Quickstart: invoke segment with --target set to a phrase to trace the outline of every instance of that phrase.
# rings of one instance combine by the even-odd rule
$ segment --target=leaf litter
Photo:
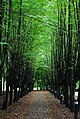
[[[69,109],[64,106],[66,105],[61,105],[58,99],[55,98],[54,95],[53,96],[50,92],[46,91],[33,91],[29,93],[25,96],[19,100],[17,101],[19,102],[14,103],[10,106],[8,106],[7,110],[0,110],[0,119],[74,119],[74,113],[70,112],[70,110]],[[80,119],[80,114],[79,117]]]

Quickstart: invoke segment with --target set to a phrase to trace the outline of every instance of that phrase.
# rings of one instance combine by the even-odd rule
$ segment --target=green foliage
[[[0,37],[1,41],[0,39],[1,53],[2,53],[0,61],[2,65],[1,67],[4,69],[3,67],[6,67],[6,72],[5,70],[3,74],[1,71],[1,77],[3,78],[5,74],[6,80],[10,73],[15,74],[15,79],[13,76],[14,88],[16,85],[15,81],[16,83],[17,81],[17,89],[18,87],[23,90],[21,85],[26,83],[27,90],[29,88],[32,88],[28,86],[33,83],[33,76],[35,80],[35,87],[37,82],[42,89],[48,88],[46,87],[51,86],[53,89],[53,84],[56,83],[55,89],[59,86],[65,87],[65,81],[69,86],[73,80],[77,80],[73,82],[75,82],[79,80],[79,76],[74,76],[77,71],[79,75],[79,49],[80,45],[79,24],[80,19],[79,14],[80,14],[79,9],[80,9],[78,5],[79,4],[79,0],[78,1],[64,0],[63,1],[59,0],[14,0],[7,1],[3,1],[2,7],[3,5],[2,14],[0,11],[0,16],[2,16],[2,23],[0,23],[0,29],[2,33]],[[4,47],[5,45],[9,46],[5,48]],[[10,68],[11,70],[13,72],[10,72]]]

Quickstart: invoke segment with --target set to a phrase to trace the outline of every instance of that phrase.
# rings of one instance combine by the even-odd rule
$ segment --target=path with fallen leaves
[[[0,119],[74,119],[73,116],[74,118],[74,114],[69,111],[69,109],[65,108],[65,106],[64,105],[60,105],[60,104],[59,100],[54,97],[50,92],[46,91],[33,91],[31,92],[22,98],[16,103],[15,103],[11,106],[8,107],[7,111],[1,111],[0,109]]]

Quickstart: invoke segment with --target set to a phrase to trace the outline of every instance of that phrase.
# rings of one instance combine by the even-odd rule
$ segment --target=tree
[[[2,92],[2,61],[1,56],[2,58],[1,51],[1,47],[2,35],[2,25],[3,13],[3,1],[4,0],[0,1],[0,96]]]

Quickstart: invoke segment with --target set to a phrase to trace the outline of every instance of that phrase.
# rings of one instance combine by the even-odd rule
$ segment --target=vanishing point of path
[[[66,109],[64,105],[60,105],[60,102],[56,99],[55,98],[50,92],[46,91],[33,91],[31,92],[22,98],[16,103],[15,103],[11,106],[8,107],[7,111],[1,111],[0,109],[0,119],[73,119],[73,115],[74,117],[73,113],[71,113],[67,108]]]

